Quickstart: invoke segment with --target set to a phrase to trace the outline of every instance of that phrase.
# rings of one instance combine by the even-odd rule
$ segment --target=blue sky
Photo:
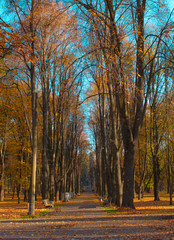
[[[3,5],[4,6],[5,5],[5,1],[4,0],[0,0],[0,15],[3,13],[4,9]],[[167,0],[165,1],[169,4],[169,8],[172,10],[174,7],[174,0]]]
[[[169,0],[167,1],[169,4],[169,6],[172,10],[174,7],[174,0]]]

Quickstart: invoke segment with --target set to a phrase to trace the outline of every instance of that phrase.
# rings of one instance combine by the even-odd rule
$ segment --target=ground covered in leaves
[[[19,205],[17,202],[17,200],[16,198],[12,199],[9,195],[5,200],[4,202],[0,202],[0,220],[5,219],[14,219],[25,218],[29,218],[27,215],[28,207],[28,203],[22,201]],[[48,210],[47,208],[46,210],[42,203],[41,199],[38,200],[40,201],[36,201],[36,212],[35,210],[36,217],[37,217],[49,211]]]
[[[119,208],[112,206],[113,207],[108,206],[105,208],[104,209],[106,212],[114,214],[122,215],[127,214],[125,215],[136,214],[141,214],[147,216],[145,215],[156,214],[174,214],[174,204],[172,205],[170,205],[169,197],[168,194],[161,193],[160,201],[154,201],[153,198],[154,200],[153,194],[146,194],[144,198],[140,200],[136,199],[134,200],[135,204],[135,209],[123,208]]]
[[[73,199],[69,202],[61,205],[48,213],[43,206],[41,200],[36,202],[36,217],[32,219],[26,219],[27,209],[27,203],[22,203],[18,205],[16,200],[7,199],[4,203],[0,203],[0,216],[1,220],[0,229],[0,239],[96,239],[165,239],[174,240],[174,206],[170,206],[168,196],[162,196],[160,202],[154,202],[152,196],[146,196],[142,201],[135,200],[136,210],[126,209],[122,208],[120,209],[108,206],[104,208],[99,203],[97,196],[91,193],[85,193],[80,196]],[[55,204],[61,204],[60,202]]]

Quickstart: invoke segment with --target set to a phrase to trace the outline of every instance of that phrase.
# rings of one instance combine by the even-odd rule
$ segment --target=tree
[[[112,88],[111,96],[113,96],[113,103],[114,117],[118,114],[117,118],[120,125],[124,149],[124,175],[123,198],[122,206],[134,208],[133,197],[134,199],[134,179],[135,159],[138,143],[138,137],[140,129],[142,125],[146,110],[150,88],[153,83],[154,67],[153,69],[154,60],[159,52],[159,48],[162,42],[165,32],[169,25],[170,13],[168,20],[162,22],[161,30],[155,26],[158,31],[158,33],[147,34],[145,30],[146,8],[146,0],[125,3],[121,1],[118,5],[113,1],[107,1],[97,4],[76,0],[76,3],[88,13],[88,17],[96,28],[98,27],[94,23],[92,15],[96,16],[97,19],[103,23],[101,25],[105,26],[106,31],[102,31],[98,36],[99,42],[101,37],[104,37],[109,44],[104,46],[100,45],[100,49],[102,49],[104,58],[107,59],[104,66],[111,75],[108,81],[111,90]],[[131,38],[127,38],[126,33],[130,32],[133,40],[134,46],[132,46],[135,63],[133,63],[133,59],[130,57],[130,68],[126,71],[126,65],[124,59],[129,56],[131,43]],[[148,38],[151,38],[151,42],[150,49],[154,48],[153,54],[150,61],[146,62],[146,54],[148,53],[145,46]],[[126,16],[129,20],[132,15],[132,22],[126,20]],[[128,24],[126,28],[123,18]],[[127,51],[123,51],[125,47]],[[124,7],[126,3],[127,8]]]

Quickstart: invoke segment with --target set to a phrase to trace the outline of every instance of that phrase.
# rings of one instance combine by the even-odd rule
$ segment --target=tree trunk
[[[37,96],[36,92],[33,91],[32,96],[32,159],[31,178],[31,182],[30,187],[31,187],[30,191],[29,208],[29,215],[33,215],[35,214],[35,210],[36,186],[36,176],[37,158]]]
[[[105,195],[107,194],[112,198],[113,187],[113,183],[111,175],[111,166],[108,159],[108,152],[106,144],[106,135],[105,118],[105,101],[104,94],[102,94],[102,96],[99,95],[99,104],[100,120],[100,124],[101,142],[101,153],[102,163],[102,167],[103,177],[102,175],[103,183],[103,194]],[[107,191],[106,188],[106,183],[107,185]],[[103,90],[104,92],[104,89]]]
[[[1,179],[0,194],[0,201],[3,202],[4,200],[4,176],[5,176],[4,172],[5,168],[5,164],[4,159],[5,161],[4,157],[5,159],[5,152],[1,154]]]
[[[168,146],[167,150],[168,164],[168,180],[169,178],[168,183],[169,187],[168,185],[169,190],[170,200],[170,205],[174,204],[172,202],[173,187],[172,180],[172,173],[171,160],[169,154],[169,146]],[[169,144],[169,142],[167,143]]]
[[[158,155],[159,145],[159,139],[157,122],[157,118],[156,111],[157,111],[156,106],[156,101],[155,96],[153,102],[153,103],[150,110],[150,119],[151,123],[150,130],[150,143],[152,158],[153,166],[153,170],[154,188],[154,201],[158,201],[160,200],[159,195],[159,180],[160,176],[159,161]]]
[[[72,176],[72,188],[73,196],[75,196],[75,158],[73,162]]]
[[[78,166],[77,169],[77,193],[79,196],[81,191],[80,188],[80,176],[81,178],[80,170],[80,166]]]
[[[47,153],[48,145],[48,130],[47,132],[48,124],[48,115],[47,98],[46,87],[43,86],[42,94],[43,112],[43,137],[42,154],[42,199],[48,199],[48,170],[48,151]],[[45,84],[44,82],[41,84]]]
[[[97,191],[100,197],[101,195],[102,197],[102,171],[101,160],[100,156],[99,143],[99,135],[97,130],[97,126],[95,127],[94,125],[93,127],[95,139],[95,146],[96,162],[96,179]]]
[[[154,201],[160,201],[159,194],[159,172],[160,174],[159,165],[159,161],[157,155],[154,155],[153,158],[153,166],[154,182]]]
[[[116,205],[120,207],[122,205],[123,189],[121,175],[121,164],[120,159],[121,155],[120,150],[121,152],[121,140],[122,142],[120,135],[120,121],[116,106],[116,102],[113,91],[113,88],[111,84],[109,84],[110,99],[111,111],[112,130],[112,140],[111,144],[113,151],[112,149],[113,159],[113,163],[115,166],[115,170],[116,188]]]
[[[21,189],[22,175],[22,170],[23,156],[23,149],[22,149],[21,153],[21,157],[19,154],[20,162],[20,170],[19,183],[17,187],[17,194],[18,200],[18,204],[20,204],[20,195]]]
[[[173,192],[172,179],[172,164],[170,156],[170,148],[169,131],[169,106],[170,108],[169,103],[168,86],[167,78],[168,76],[168,72],[165,72],[165,86],[166,100],[165,98],[166,104],[166,114],[167,130],[167,139],[166,144],[167,142],[167,147],[166,152],[167,150],[166,156],[168,160],[168,187],[170,198],[170,205],[172,205],[172,196]]]
[[[4,173],[1,173],[1,181],[0,194],[0,201],[3,202],[4,200]]]
[[[54,201],[54,195],[55,189],[55,185],[54,170],[54,163],[52,160],[50,168],[50,200],[53,201]]]
[[[17,192],[18,204],[20,204],[20,197],[21,185],[19,184],[17,188]]]
[[[36,178],[37,158],[37,96],[36,89],[35,70],[35,63],[33,62],[31,62],[30,76],[31,86],[31,95],[32,115],[32,161],[31,174],[30,193],[29,205],[28,214],[30,215],[34,215],[35,213],[35,202],[36,182]],[[35,36],[34,29],[34,18],[33,14],[34,6],[34,0],[32,0],[30,24],[31,38],[32,38],[31,47],[32,51],[31,54],[31,58],[34,59],[35,59],[35,45],[34,40]]]
[[[129,141],[129,145],[125,148],[124,167],[124,178],[123,195],[123,199],[122,206],[126,207],[135,208],[134,205],[133,198],[134,200],[134,175],[135,157],[135,152],[136,146],[134,142]]]
[[[25,188],[24,190],[24,197],[23,201],[26,202],[27,202],[28,198],[27,199],[28,193],[28,192]]]
[[[1,180],[0,193],[0,201],[3,202],[4,200],[4,184],[5,178],[4,180],[5,174],[4,175],[5,165],[5,159],[7,144],[6,133],[7,135],[7,127],[8,119],[6,119],[5,130],[4,137],[2,142],[0,154],[1,164],[1,177],[0,182]]]
[[[65,157],[63,153],[62,166],[63,164],[63,189],[64,201],[66,201],[65,195],[66,193],[66,187],[67,179],[66,168]]]
[[[15,185],[13,188],[12,199],[14,199],[15,193]]]

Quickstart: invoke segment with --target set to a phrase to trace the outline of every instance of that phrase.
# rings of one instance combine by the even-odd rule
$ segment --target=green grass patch
[[[25,219],[32,219],[40,217],[52,211],[52,209],[47,209],[45,210],[40,212],[40,213],[33,215],[24,215],[20,218]]]
[[[47,213],[53,210],[51,209],[47,209],[43,211],[36,215],[36,216],[39,215],[37,216],[42,216]]]
[[[58,208],[62,206],[64,204],[57,204],[56,203],[55,208]]]
[[[25,219],[31,219],[36,218],[36,215],[24,215],[18,218],[14,218],[17,219],[22,219],[20,218]],[[13,219],[13,218],[12,217],[12,219]]]
[[[103,210],[107,213],[117,215],[124,215],[133,214],[131,212],[125,211],[119,211],[119,209],[109,208],[103,208]]]

